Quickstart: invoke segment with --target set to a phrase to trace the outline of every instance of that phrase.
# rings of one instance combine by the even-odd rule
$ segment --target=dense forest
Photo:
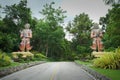
[[[92,43],[90,36],[90,34],[91,28],[93,24],[93,20],[91,18],[90,20],[89,14],[84,13],[80,13],[80,14],[75,16],[73,20],[74,21],[69,22],[66,27],[65,25],[63,28],[64,19],[68,16],[66,16],[67,11],[64,10],[60,7],[56,8],[52,7],[55,5],[55,2],[53,2],[49,4],[44,5],[43,9],[39,12],[45,17],[40,19],[34,18],[32,17],[32,13],[31,9],[27,6],[27,0],[21,0],[18,4],[14,4],[9,6],[4,7],[0,6],[0,8],[4,10],[3,12],[0,11],[2,13],[6,14],[5,15],[5,17],[3,19],[0,15],[0,50],[4,52],[9,53],[16,51],[19,51],[19,45],[21,40],[20,37],[20,29],[21,31],[24,27],[24,23],[28,23],[32,26],[30,27],[33,32],[33,37],[31,40],[31,44],[33,47],[34,48],[30,51],[32,52],[37,51],[35,52],[39,52],[47,56],[47,57],[51,57],[56,59],[71,60],[81,57],[81,54],[83,54],[83,56],[87,54],[89,54],[93,51],[89,48]],[[99,24],[102,25],[102,29],[104,32],[103,43],[104,41],[104,51],[109,51],[114,50],[114,49],[119,47],[120,45],[120,3],[119,5],[120,0],[118,3],[112,2],[109,1],[111,0],[104,0],[106,4],[112,7],[112,8],[108,10],[108,12],[105,17],[103,17],[101,16],[99,20]],[[64,32],[64,29],[72,35],[73,37],[71,41],[69,41],[65,38],[66,32]]]

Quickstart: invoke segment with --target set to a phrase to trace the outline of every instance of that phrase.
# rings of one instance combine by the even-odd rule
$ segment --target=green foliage
[[[66,12],[64,10],[59,7],[60,8],[55,8],[53,7],[55,3],[53,1],[52,3],[44,5],[44,10],[43,8],[41,12],[40,12],[44,17],[44,19],[43,20],[39,20],[35,27],[35,32],[33,33],[36,33],[32,36],[34,36],[34,40],[33,42],[34,48],[35,50],[44,52],[46,56],[51,57],[57,57],[57,58],[59,57],[60,59],[62,53],[63,54],[65,52],[64,43],[65,43],[64,40],[65,34],[63,29],[61,25],[63,22],[65,17],[64,13]]]
[[[82,46],[78,45],[77,47],[77,51],[81,53],[84,53],[86,51],[86,47],[84,46]]]
[[[33,56],[36,58],[41,58],[39,59],[44,58],[48,58],[46,56],[40,53],[38,53]]]
[[[118,54],[120,54],[120,47],[119,47],[114,51]]]
[[[120,15],[120,4],[115,4],[111,7],[113,8],[108,10],[108,14],[106,14],[106,16],[102,22],[104,26],[105,25],[106,25],[105,29],[106,27],[106,31],[104,35],[104,41],[103,39],[104,43],[105,49],[109,49],[110,47],[114,48],[118,48],[116,47],[120,46],[120,35],[119,37],[120,33],[120,26],[119,28],[120,22],[120,17],[119,19]]]
[[[75,60],[74,62],[78,64],[80,64],[88,66],[92,65],[92,62],[91,61],[87,61]]]
[[[14,4],[9,6],[5,6],[4,8],[5,18],[2,19],[4,20],[0,20],[0,49],[3,51],[7,52],[18,51],[19,49],[19,45],[21,40],[19,36],[21,36],[20,35],[19,31],[23,29],[25,23],[30,23],[32,31],[33,31],[33,37],[31,40],[31,45],[33,46],[33,50],[38,51],[45,53],[46,56],[51,57],[59,58],[59,59],[63,57],[67,58],[67,53],[70,53],[70,42],[66,40],[65,39],[65,35],[64,30],[62,26],[62,24],[64,21],[66,11],[64,11],[61,7],[55,8],[54,9],[54,5],[55,3],[53,2],[49,4],[44,5],[43,7],[44,7],[42,11],[40,12],[44,17],[43,19],[37,20],[36,18],[32,19],[31,14],[31,10],[28,6],[27,8],[27,0],[21,0],[18,4]],[[21,58],[23,61],[25,60]]]
[[[91,43],[90,34],[90,29],[92,25],[92,20],[90,20],[88,14],[83,13],[79,15],[76,15],[73,21],[74,22],[71,22],[68,24],[66,30],[67,28],[67,32],[68,30],[70,34],[71,33],[73,36],[72,43],[71,47],[72,45],[72,50],[79,54],[82,53],[86,53],[90,52],[90,48],[89,47]]]
[[[73,53],[69,53],[66,58],[68,60],[73,61],[77,59],[78,59],[78,57],[76,53],[72,52]]]
[[[109,52],[115,52],[115,48],[113,47],[109,47],[109,48],[104,50],[104,51]]]
[[[120,79],[120,75],[118,74],[120,74],[120,70],[116,70],[108,69],[104,69],[92,67],[92,69],[93,69],[103,75],[104,75],[112,80],[119,80]]]
[[[42,53],[38,52],[34,51],[35,52],[31,52],[34,54],[34,58],[32,59],[37,60],[46,60],[48,58]]]
[[[22,27],[25,23],[31,23],[31,13],[30,8],[27,8],[27,0],[21,0],[18,4],[14,4],[10,6],[6,6],[4,9],[4,12],[6,15],[5,19],[7,19],[14,20],[12,21],[16,24],[17,23],[13,21],[15,20],[13,19],[17,19],[18,22],[17,22],[20,26],[22,23]],[[17,29],[18,29],[18,28],[17,27]]]
[[[19,53],[15,55],[17,56],[17,58],[12,56],[14,61],[17,62],[23,63],[26,62],[34,61],[34,59],[33,55],[29,54],[25,53],[27,54],[23,54]]]
[[[13,41],[11,35],[13,34],[8,34],[4,32],[8,29],[6,29],[6,25],[5,25],[4,21],[0,20],[0,49],[3,51],[8,52],[6,51],[11,51],[11,50],[13,46],[13,42],[14,40]]]
[[[112,52],[107,54],[107,53],[103,56],[99,58],[95,59],[94,64],[95,67],[98,67],[106,69],[120,69],[120,48],[116,49],[116,52],[114,53]]]
[[[93,56],[89,53],[85,53],[77,54],[74,52],[70,53],[69,53],[66,58],[66,60],[74,61],[74,60],[87,61],[91,60],[95,57]]]
[[[1,50],[7,52],[18,51],[18,47],[20,42],[19,31],[23,29],[25,23],[30,23],[32,28],[33,28],[34,23],[31,23],[36,21],[32,20],[30,8],[27,7],[27,0],[21,0],[18,4],[14,4],[9,6],[4,7],[5,18],[3,18],[0,22],[0,46]]]
[[[15,62],[21,62],[19,63],[25,62],[25,60],[22,56],[24,55],[21,54],[17,54],[18,58],[14,59]]]
[[[5,54],[7,53],[0,52],[0,67],[9,66],[10,65],[12,61],[10,57],[7,55]]]
[[[92,62],[90,61],[86,62],[77,60],[74,61],[78,64],[86,65],[86,66],[91,68],[92,69],[105,76],[111,79],[112,80],[119,80],[120,78],[119,73],[120,75],[120,70],[116,70],[106,69],[97,68],[93,66],[92,67]]]
[[[93,56],[89,53],[80,53],[82,54],[78,54],[78,58],[79,56],[78,60],[85,61],[91,60],[95,57]]]
[[[62,11],[64,10],[60,8],[62,7],[56,8],[53,7],[55,3],[56,2],[52,2],[49,4],[47,4],[43,6],[44,8],[45,9],[41,9],[43,10],[39,13],[44,14],[42,15],[46,17],[44,19],[48,22],[51,27],[51,28],[56,29],[56,27],[59,27],[56,25],[60,25],[60,23],[63,23],[64,19],[66,16],[63,14],[67,12],[66,11]]]
[[[21,65],[21,63],[17,62],[12,62],[10,65],[6,66],[4,66],[0,67],[0,70],[4,70],[9,68]]]

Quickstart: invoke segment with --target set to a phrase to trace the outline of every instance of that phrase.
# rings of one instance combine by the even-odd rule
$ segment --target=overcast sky
[[[56,3],[55,6],[55,7],[59,7],[59,5],[62,9],[67,11],[66,16],[67,14],[67,18],[65,19],[65,23],[66,23],[71,20],[74,20],[72,19],[76,16],[74,15],[79,15],[79,14],[84,12],[89,15],[90,19],[91,19],[95,22],[98,22],[100,17],[103,16],[105,16],[108,10],[109,7],[110,9],[110,6],[105,5],[103,1],[104,0],[28,0],[28,7],[30,7],[32,11],[32,16],[33,16],[39,19],[42,18],[42,14],[41,16],[39,12],[40,11],[43,9],[43,5],[46,5],[44,4],[49,3],[53,1]],[[0,6],[1,4],[4,8],[5,5],[11,5],[15,3],[17,3],[21,0],[0,0]]]

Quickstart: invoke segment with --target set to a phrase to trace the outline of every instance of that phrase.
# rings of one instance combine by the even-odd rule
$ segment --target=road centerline
[[[50,80],[54,80],[56,74],[59,67],[59,64],[57,64],[54,69],[52,75],[51,74]]]

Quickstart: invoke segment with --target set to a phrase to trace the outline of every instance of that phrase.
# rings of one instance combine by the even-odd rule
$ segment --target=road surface
[[[46,63],[38,65],[22,70],[9,75],[2,78],[0,80],[95,80],[94,77],[93,77],[82,69],[77,65],[73,62],[49,62],[47,63]]]

